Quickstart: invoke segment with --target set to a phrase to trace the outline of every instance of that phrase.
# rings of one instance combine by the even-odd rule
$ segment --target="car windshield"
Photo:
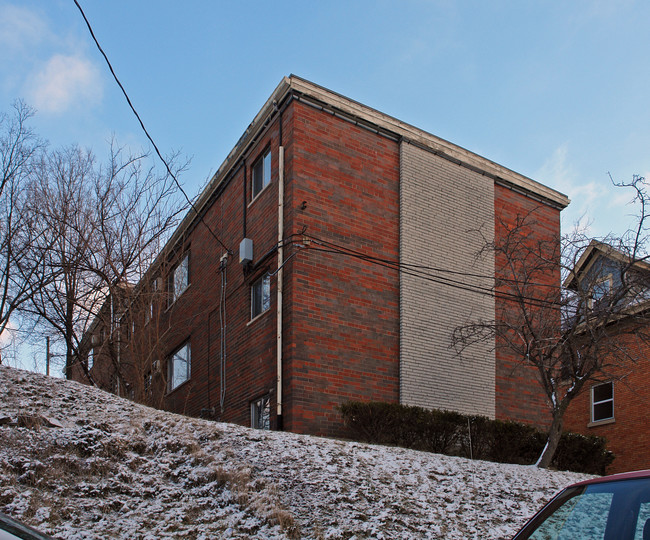
[[[535,518],[516,539],[553,540],[578,540],[582,539],[599,540],[643,540],[650,539],[650,478],[640,478],[595,484],[567,489]]]

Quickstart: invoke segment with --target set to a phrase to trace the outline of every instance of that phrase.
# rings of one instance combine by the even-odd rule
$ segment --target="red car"
[[[579,540],[583,539],[614,540],[650,540],[650,470],[646,470],[608,476],[585,481],[569,486],[559,493],[528,522],[512,540]]]

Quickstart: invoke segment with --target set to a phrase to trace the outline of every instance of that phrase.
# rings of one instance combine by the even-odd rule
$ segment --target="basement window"
[[[255,199],[266,186],[270,184],[271,178],[271,156],[270,149],[267,149],[254,163],[252,167],[252,199]]]
[[[591,413],[592,422],[597,422],[605,420],[609,420],[614,418],[614,405],[613,382],[608,382],[606,383],[592,386],[591,391],[592,415]]]
[[[152,372],[148,371],[144,376],[143,380],[143,384],[144,394],[147,395],[151,394],[152,390],[153,383],[153,379]]]
[[[168,364],[168,391],[171,392],[190,378],[191,368],[191,356],[190,343],[187,342],[173,353],[169,359]]]
[[[257,429],[270,430],[270,396],[267,395],[251,402],[251,427]]]
[[[252,284],[251,289],[251,320],[262,314],[270,308],[270,300],[271,296],[270,291],[270,275],[267,273]]]

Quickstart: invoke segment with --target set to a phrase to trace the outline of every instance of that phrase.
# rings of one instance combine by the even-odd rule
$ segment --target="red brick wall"
[[[350,399],[398,401],[399,321],[398,272],[351,257],[324,253],[315,242],[291,259],[284,268],[285,277],[284,336],[284,420],[286,430],[333,435],[341,431],[341,420],[335,406]],[[285,238],[306,229],[306,234],[395,262],[398,258],[399,173],[398,144],[295,101],[283,112],[283,141],[285,148]],[[186,243],[191,251],[189,288],[163,316],[168,354],[189,338],[192,346],[192,379],[166,396],[165,407],[196,416],[206,406],[219,406],[219,327],[218,302],[221,280],[218,268],[221,250],[205,227],[199,223]],[[272,403],[272,425],[275,421],[276,323],[276,276],[271,279],[271,309],[250,323],[250,284],[266,270],[275,271],[278,262],[275,253],[251,275],[245,274],[236,259],[228,263],[228,332],[226,398],[222,420],[250,424],[250,401],[269,392]],[[247,156],[247,189],[250,202],[250,167],[260,152],[270,145],[272,158],[272,183],[246,209],[246,236],[254,241],[255,263],[276,244],[279,125],[277,119]],[[236,252],[243,235],[243,198],[244,172],[241,168],[204,218],[217,235]],[[285,260],[298,248],[286,247]],[[208,357],[208,326],[210,338],[210,353]]]
[[[190,250],[190,286],[174,304],[162,314],[160,325],[165,359],[181,344],[190,339],[192,374],[189,381],[165,396],[164,408],[191,415],[199,415],[202,409],[214,407],[217,419],[250,425],[250,401],[275,391],[275,327],[275,279],[271,280],[271,308],[251,323],[250,286],[263,273],[276,267],[274,254],[259,266],[261,258],[276,246],[279,122],[277,118],[250,150],[234,175],[228,182],[223,192],[207,211],[203,219],[213,232],[233,253],[228,258],[226,278],[226,367],[224,408],[220,408],[220,346],[222,321],[219,308],[222,283],[219,260],[225,251],[203,223],[198,223],[189,235],[184,247]],[[251,166],[260,153],[271,147],[271,183],[251,202]],[[239,262],[239,244],[244,237],[244,235],[254,241],[253,270],[247,273]],[[292,122],[290,110],[283,118],[284,130]]]
[[[314,238],[306,248],[286,247],[284,271],[284,428],[314,434],[338,435],[343,427],[336,406],[348,400],[377,400],[395,402],[399,400],[399,273],[395,270],[347,255],[330,253],[317,240],[327,241],[388,261],[399,261],[399,144],[329,114],[294,101],[282,113],[282,137],[285,148],[285,236],[302,243],[301,231]],[[250,401],[270,393],[275,426],[276,384],[276,276],[271,279],[271,309],[251,323],[250,318],[250,284],[265,271],[276,271],[277,214],[279,123],[277,116],[252,148],[205,215],[204,222],[233,252],[227,263],[227,350],[224,409],[220,408],[220,351],[221,325],[219,308],[222,280],[220,257],[225,252],[205,225],[199,222],[188,234],[183,247],[190,250],[190,286],[171,307],[161,306],[161,318],[137,329],[159,343],[157,355],[165,374],[167,357],[188,339],[191,344],[192,375],[189,381],[163,397],[162,405],[169,410],[197,416],[204,408],[215,407],[217,418],[246,425],[250,424]],[[501,353],[497,354],[497,416],[542,424],[546,419],[546,410],[530,371],[521,371],[515,359]],[[497,218],[507,222],[540,204],[515,192],[495,186],[495,210]],[[272,183],[251,203],[250,166],[266,147],[271,149]],[[244,232],[254,243],[254,270],[246,273],[238,261],[238,248]],[[543,206],[537,218],[541,225],[540,234],[549,235],[559,232],[559,212]],[[183,250],[165,264],[162,282]],[[497,222],[496,236],[502,232]]]
[[[628,334],[622,338],[625,346],[630,348],[631,355],[639,360],[608,371],[608,375],[601,375],[597,382],[589,383],[572,402],[566,412],[564,430],[585,434],[606,437],[608,449],[617,457],[606,472],[616,473],[650,468],[650,431],[646,428],[650,417],[650,388],[648,381],[650,370],[650,346],[637,336]],[[614,381],[614,421],[604,421],[590,427],[591,417],[591,386],[607,381]]]
[[[550,408],[536,377],[536,370],[530,366],[525,366],[513,352],[504,347],[504,343],[498,339],[497,345],[496,364],[496,418],[514,420],[546,427],[550,422]],[[536,242],[540,240],[559,240],[560,230],[560,211],[502,186],[495,185],[495,239],[497,243],[503,239],[508,229],[514,227],[517,220],[527,216],[528,224],[534,224],[530,242]],[[537,276],[534,281],[559,286],[560,280],[560,269],[558,264],[557,270],[546,276],[544,280]],[[503,277],[507,260],[503,255],[497,255],[495,262],[496,278]],[[513,308],[503,296],[497,296],[495,308],[498,318],[502,312]],[[542,298],[548,295],[548,289],[543,288],[538,291],[532,291],[533,295]],[[498,292],[509,292],[506,285],[497,288]]]
[[[288,376],[286,426],[291,430],[316,434],[338,434],[341,429],[341,418],[335,407],[348,400],[376,400],[396,402],[398,398],[399,326],[399,275],[396,271],[349,256],[324,252],[316,241],[309,248],[298,254],[287,266],[290,273],[288,313],[290,351],[287,372]],[[290,232],[299,233],[304,226],[308,235],[393,262],[398,260],[399,192],[399,163],[398,144],[326,113],[298,103],[294,103],[295,122],[293,128],[292,172],[287,185],[291,210],[287,222]]]

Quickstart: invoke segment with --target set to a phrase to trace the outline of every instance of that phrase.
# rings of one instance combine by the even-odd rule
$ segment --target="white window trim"
[[[596,384],[591,387],[590,396],[590,418],[591,420],[590,425],[600,425],[604,423],[610,423],[614,422],[615,418],[615,412],[614,405],[615,407],[614,396],[614,386],[613,381],[610,381],[602,383]],[[596,405],[608,402],[612,402],[612,415],[613,416],[596,420],[594,417],[594,410]],[[612,395],[611,393],[611,398],[595,402],[594,398],[594,390],[598,387],[604,385],[611,385]]]
[[[168,308],[172,306],[189,287],[191,282],[190,281],[189,254],[188,250],[175,266],[171,272],[168,282],[168,286],[171,290],[167,291],[170,293],[168,305]],[[184,265],[186,268],[186,282],[180,291],[176,291],[176,271]]]
[[[612,292],[613,288],[613,277],[611,273],[606,275],[599,278],[593,283],[589,292],[589,298],[588,305],[589,303],[589,308],[593,308],[595,303],[596,303],[601,299],[605,297]],[[594,298],[594,292],[597,287],[604,283],[608,283],[608,292],[601,297],[597,299]]]
[[[271,291],[270,275],[269,273],[265,273],[251,284],[250,289],[250,319],[249,324],[256,320],[270,310],[271,304],[271,298],[270,289]],[[268,280],[268,305],[265,309],[263,302],[259,313],[255,314],[254,311],[254,289],[258,284],[262,283],[262,289],[261,293],[263,294],[264,284],[264,280]]]
[[[191,376],[191,349],[190,342],[188,341],[179,347],[169,356],[168,360],[167,377],[168,377],[167,386],[168,393],[171,393],[190,380]],[[185,374],[185,378],[174,385],[174,359],[182,350],[186,350],[187,373]]]
[[[153,381],[153,373],[151,369],[144,374],[143,389],[144,395],[151,395],[152,393]]]
[[[250,179],[251,199],[249,206],[272,184],[272,176],[271,169],[272,165],[271,158],[271,150],[268,146],[253,163],[251,168]],[[262,174],[263,176],[261,189],[256,194],[254,188],[254,171],[256,166],[260,161],[262,164]],[[268,179],[265,183],[264,172],[264,161],[268,155],[269,162],[269,174]]]
[[[267,394],[250,402],[251,420],[251,428],[257,429],[270,430],[270,419],[271,413],[270,400],[270,396],[271,395]],[[263,410],[266,410],[267,414],[266,422],[260,428],[259,423],[259,410],[261,404]]]

